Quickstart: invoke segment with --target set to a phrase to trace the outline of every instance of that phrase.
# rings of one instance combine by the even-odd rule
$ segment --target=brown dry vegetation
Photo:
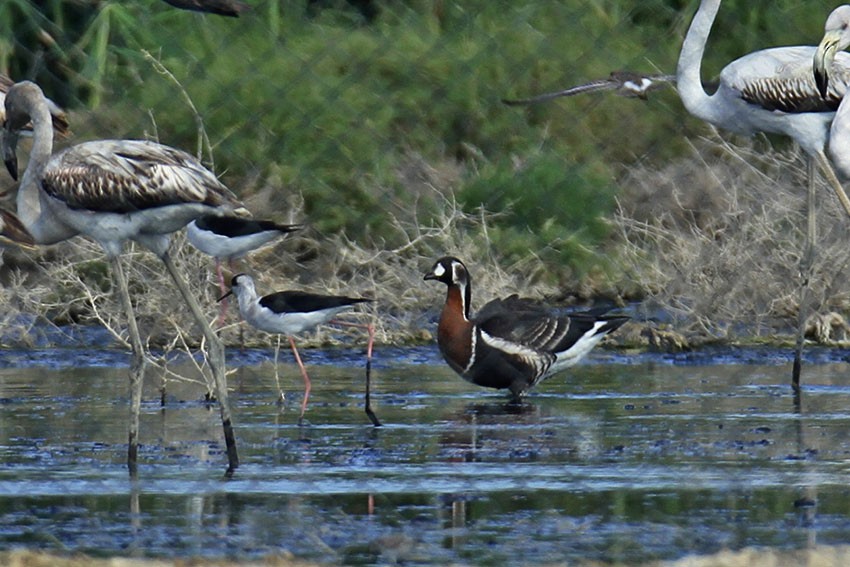
[[[436,201],[441,211],[428,224],[420,222],[415,207],[398,211],[381,231],[394,233],[394,246],[363,245],[342,235],[324,235],[309,227],[249,256],[237,269],[254,274],[260,294],[288,288],[309,288],[320,292],[358,294],[377,299],[374,305],[356,318],[375,320],[379,344],[401,344],[431,340],[432,321],[441,303],[443,290],[422,281],[422,274],[437,257],[450,253],[467,261],[475,281],[474,307],[494,297],[516,292],[560,303],[603,296],[621,303],[639,299],[646,319],[614,337],[619,344],[678,348],[707,341],[789,340],[795,323],[799,293],[799,260],[803,245],[805,161],[799,151],[775,152],[761,140],[740,146],[718,137],[693,141],[691,155],[659,166],[644,164],[629,167],[620,180],[619,210],[611,221],[616,229],[607,251],[614,269],[586,276],[583,280],[553,284],[552,267],[532,251],[520,263],[510,263],[493,247],[488,232],[495,213],[464,214],[452,196],[459,173],[446,165],[431,165],[415,155],[397,176],[432,209]],[[111,290],[108,267],[98,246],[83,239],[33,253],[7,249],[0,300],[9,307],[0,318],[0,336],[26,346],[28,337],[19,327],[36,321],[99,323],[109,328],[118,344],[127,346],[123,315]],[[136,247],[125,255],[142,330],[151,345],[169,350],[195,347],[198,335],[157,258]],[[843,243],[848,224],[826,187],[820,191],[818,248],[813,285],[817,310],[832,317],[821,320],[820,340],[830,340],[831,322],[843,333],[847,328],[848,291],[843,284],[850,276],[850,249]],[[211,259],[196,252],[179,234],[175,239],[175,256],[213,320],[217,313],[218,288]],[[272,192],[258,186],[246,202],[253,211],[287,211],[284,222],[306,221],[298,196],[285,203],[272,203]],[[229,344],[272,345],[273,338],[240,325],[233,309],[223,336]],[[326,345],[363,340],[356,332],[320,330],[307,344]]]
[[[467,215],[461,212],[452,198],[439,194],[446,211],[435,223],[425,226],[413,221],[395,220],[392,228],[404,244],[385,249],[366,248],[342,235],[322,235],[309,227],[257,252],[238,263],[238,269],[253,274],[260,294],[288,288],[306,288],[318,292],[360,295],[376,299],[374,307],[358,317],[362,320],[374,316],[379,343],[394,344],[430,340],[426,312],[437,312],[444,290],[422,281],[423,275],[437,257],[450,253],[466,259],[474,273],[479,302],[519,290],[534,295],[555,294],[557,290],[542,283],[534,284],[535,275],[545,271],[545,266],[532,255],[522,264],[504,266],[497,255],[490,252],[487,231],[490,214]],[[109,268],[98,245],[80,238],[35,252],[6,249],[3,295],[2,299],[8,307],[0,321],[0,334],[27,345],[27,333],[16,332],[22,321],[33,324],[33,314],[41,321],[95,323],[107,327],[117,342],[127,347],[124,317],[116,296],[112,293]],[[128,248],[124,257],[140,327],[151,346],[170,348],[194,346],[198,335],[160,261],[138,246]],[[221,295],[213,269],[213,260],[194,250],[181,233],[174,238],[173,252],[176,262],[189,277],[189,284],[206,305],[211,321],[218,313],[217,297]],[[240,334],[234,302],[223,335],[230,344],[240,341],[247,345],[272,344],[273,338],[244,326]],[[331,332],[319,331],[310,344],[334,344],[335,339],[347,335],[343,330]],[[286,221],[303,220],[298,201],[280,208],[291,212]],[[254,210],[272,210],[260,193],[247,203]]]
[[[705,340],[744,340],[755,337],[787,339],[796,323],[801,278],[799,268],[804,242],[806,165],[801,151],[778,152],[765,147],[765,143],[737,145],[717,137],[693,142],[691,157],[673,161],[660,168],[641,166],[632,168],[624,179],[616,223],[620,231],[624,269],[647,294],[645,304],[648,314],[659,308],[670,315],[676,331]],[[831,192],[825,185],[819,187],[817,252],[812,283],[816,311],[837,315],[836,326],[847,327],[842,314],[848,310],[848,290],[845,283],[850,275],[850,249],[846,245],[848,222]]]

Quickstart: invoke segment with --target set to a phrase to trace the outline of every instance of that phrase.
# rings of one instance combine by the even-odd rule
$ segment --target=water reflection
[[[478,403],[471,403],[466,406],[465,413],[477,416],[494,416],[517,415],[524,415],[533,414],[539,412],[538,408],[534,403],[524,400],[519,402],[512,400],[506,400],[502,402]]]
[[[816,520],[817,512],[817,489],[816,480],[807,482],[805,478],[796,492],[796,497],[793,501],[793,506],[797,514],[798,526],[806,530],[807,534],[806,544],[810,548],[814,548],[817,544]],[[806,418],[803,405],[803,394],[799,390],[794,392],[793,405],[796,416],[795,424],[796,442],[796,457],[801,460],[804,470],[814,468],[807,463],[810,457],[815,458],[817,454],[817,450],[810,450],[806,442]]]
[[[566,380],[547,383],[520,405],[467,385],[441,367],[382,365],[376,371],[376,403],[387,426],[374,429],[362,415],[362,385],[349,368],[317,365],[309,427],[297,427],[297,413],[276,406],[271,367],[243,368],[234,379],[234,405],[243,466],[232,480],[224,482],[218,469],[222,450],[217,415],[202,402],[202,386],[170,382],[167,404],[160,407],[156,385],[145,391],[140,479],[132,483],[124,474],[126,382],[122,369],[0,370],[0,548],[19,546],[124,555],[254,557],[289,551],[300,557],[327,562],[503,563],[521,557],[526,563],[567,562],[580,558],[630,562],[753,545],[802,547],[841,542],[850,528],[846,482],[850,389],[841,385],[843,366],[812,366],[805,396],[795,405],[788,392],[782,367],[734,365],[695,367],[660,365],[581,366]]]

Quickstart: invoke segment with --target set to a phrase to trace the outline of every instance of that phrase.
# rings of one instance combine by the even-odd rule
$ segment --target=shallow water
[[[201,384],[169,380],[166,406],[159,406],[158,376],[149,377],[143,409],[139,480],[131,483],[125,470],[127,397],[126,355],[109,351],[5,351],[0,354],[0,549],[19,547],[123,556],[252,558],[283,551],[323,563],[502,563],[512,558],[530,564],[580,559],[633,562],[756,545],[789,548],[845,542],[850,529],[850,389],[844,350],[811,350],[803,378],[807,388],[798,409],[790,396],[788,353],[768,350],[721,350],[673,356],[629,355],[599,351],[572,372],[554,378],[533,392],[523,406],[507,405],[504,395],[465,384],[441,363],[434,348],[377,350],[374,373],[374,409],[386,426],[374,429],[363,412],[363,363],[361,351],[306,352],[314,385],[305,428],[296,426],[302,384],[287,352],[279,370],[288,401],[279,408],[268,351],[231,352],[231,386],[241,466],[232,480],[222,478],[225,466],[218,410],[200,402],[204,389]],[[189,375],[191,366],[178,360],[173,368]]]

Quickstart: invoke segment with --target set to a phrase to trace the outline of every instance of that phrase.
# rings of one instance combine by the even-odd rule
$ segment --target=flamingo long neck
[[[714,118],[718,110],[711,97],[704,90],[701,79],[701,65],[710,31],[721,4],[721,0],[702,0],[685,37],[681,50],[677,70],[677,87],[681,100],[688,111],[695,116],[709,122],[714,122]]]
[[[42,199],[40,187],[40,178],[52,154],[53,142],[53,129],[49,108],[44,98],[28,98],[30,118],[33,126],[32,146],[26,169],[22,177],[16,200],[17,213],[22,222],[30,232],[38,244],[52,244],[71,238],[76,232],[62,224],[46,210],[46,204]]]

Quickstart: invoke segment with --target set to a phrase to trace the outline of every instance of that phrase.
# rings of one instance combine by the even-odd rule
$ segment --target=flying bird
[[[503,103],[509,105],[526,105],[549,101],[555,98],[573,96],[585,93],[605,91],[613,91],[618,95],[626,97],[636,97],[646,100],[648,92],[662,87],[670,83],[675,83],[676,76],[663,74],[647,75],[629,71],[613,71],[608,78],[593,81],[558,91],[521,99],[502,99]]]

